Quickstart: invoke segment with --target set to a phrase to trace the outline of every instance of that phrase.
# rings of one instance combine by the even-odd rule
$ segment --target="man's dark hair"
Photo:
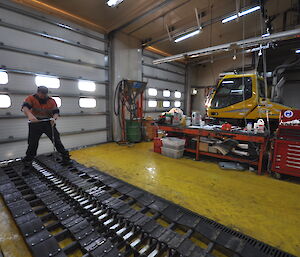
[[[40,93],[44,94],[48,94],[48,88],[44,86],[40,86],[37,88],[37,92]]]

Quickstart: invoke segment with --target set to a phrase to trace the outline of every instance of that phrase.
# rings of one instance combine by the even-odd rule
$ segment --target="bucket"
[[[126,128],[127,140],[130,142],[136,143],[141,141],[142,136],[141,135],[141,125],[139,121],[137,120],[126,120]]]
[[[200,125],[201,117],[202,119],[200,112],[192,112],[192,125],[194,126],[198,126]]]

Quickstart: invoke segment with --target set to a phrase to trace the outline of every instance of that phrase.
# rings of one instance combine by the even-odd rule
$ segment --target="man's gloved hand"
[[[56,121],[58,118],[59,117],[58,114],[54,114],[53,116],[54,117],[50,119],[51,125],[54,126],[56,125]]]
[[[38,120],[35,116],[31,115],[33,116],[29,118],[30,122],[34,122],[32,123],[37,122],[38,122]]]

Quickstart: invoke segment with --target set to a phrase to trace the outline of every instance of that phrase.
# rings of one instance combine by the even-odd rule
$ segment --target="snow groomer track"
[[[33,164],[34,169],[30,174],[22,175],[24,170],[21,161],[14,161],[2,163],[0,170],[0,191],[3,198],[33,255],[37,257],[51,256],[60,257],[67,256],[75,252],[81,251],[83,256],[152,256],[186,256],[217,257],[222,256],[265,257],[269,256],[278,257],[293,257],[289,254],[266,244],[185,209],[95,169],[86,167],[74,161],[72,165],[63,166],[58,159],[48,155],[40,155]],[[62,248],[60,242],[68,239],[69,244]]]

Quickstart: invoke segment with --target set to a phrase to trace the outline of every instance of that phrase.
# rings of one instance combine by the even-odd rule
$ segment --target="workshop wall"
[[[0,63],[1,67],[0,74],[0,118],[1,122],[0,131],[0,160],[24,156],[27,145],[27,136],[28,130],[27,120],[20,111],[23,100],[28,95],[35,93],[38,85],[49,84],[50,95],[55,96],[56,101],[61,103],[60,109],[62,117],[56,125],[62,134],[62,140],[66,147],[70,148],[104,142],[108,141],[109,136],[108,123],[109,112],[108,99],[108,42],[104,35],[53,17],[39,13],[27,8],[5,0],[0,0],[0,13],[1,17],[0,26],[1,39],[0,54]],[[40,142],[39,153],[50,152],[53,148],[48,138],[42,138]],[[40,74],[42,83],[35,79]],[[81,101],[87,101],[87,107]]]
[[[213,63],[209,62],[204,64],[198,65],[190,68],[190,72],[191,88],[197,88],[197,94],[191,97],[191,111],[199,111],[203,116],[206,112],[205,102],[207,94],[207,89],[211,87],[215,87],[218,83],[220,74],[226,72],[233,71],[244,66],[251,66],[252,62],[252,56],[250,55],[245,56],[243,61],[242,55],[238,55],[235,61],[232,57],[220,60],[213,61]],[[252,72],[247,70],[247,73]]]
[[[185,105],[184,101],[186,92],[185,91],[187,82],[186,81],[186,69],[185,65],[177,62],[158,64],[160,65],[153,65],[153,60],[155,59],[162,58],[163,56],[143,49],[142,58],[142,75],[143,81],[147,82],[147,89],[145,93],[145,101],[144,108],[146,115],[155,118],[157,118],[160,113],[167,111],[174,107],[182,108],[185,112]]]
[[[140,47],[140,42],[136,39],[120,32],[113,35],[112,44],[112,91],[113,89],[112,95],[113,95],[118,84],[122,79],[137,80],[142,81],[142,69],[141,65],[142,55],[142,50],[138,47]],[[117,116],[113,114],[113,138],[116,142],[120,140],[121,133],[119,120]]]
[[[184,110],[184,103],[186,83],[186,68],[184,64],[176,63],[168,63],[157,65],[153,65],[152,61],[162,57],[161,55],[145,50],[140,49],[140,41],[123,33],[118,32],[113,36],[112,45],[112,49],[113,55],[112,60],[113,94],[119,81],[123,79],[135,80],[139,80],[147,82],[147,88],[144,94],[144,108],[145,116],[147,117],[157,118],[160,113],[169,110],[173,107],[178,107]],[[113,130],[114,140],[119,142],[121,132],[118,117],[114,114],[113,123]]]

